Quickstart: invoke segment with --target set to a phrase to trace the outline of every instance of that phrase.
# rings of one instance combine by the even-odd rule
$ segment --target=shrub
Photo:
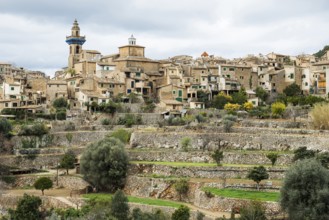
[[[189,189],[188,180],[184,179],[181,179],[177,181],[174,185],[174,187],[176,191],[179,195],[179,199],[181,202],[182,196],[182,195],[186,195]]]
[[[213,159],[217,164],[217,166],[220,166],[221,164],[221,160],[223,159],[224,155],[223,156],[223,151],[221,151],[218,149],[215,150],[215,151],[211,156]]]
[[[63,97],[55,99],[53,103],[53,107],[57,109],[64,108],[68,107],[67,106],[67,100],[64,98]]]
[[[68,131],[74,131],[75,129],[75,124],[73,122],[69,122],[69,123],[65,125],[65,129],[63,130]]]
[[[34,220],[41,219],[41,213],[39,210],[40,205],[41,207],[42,202],[40,198],[35,196],[31,196],[26,194],[24,194],[23,198],[19,200],[17,206],[16,210],[9,210],[10,219],[17,220]]]
[[[197,220],[203,220],[205,216],[205,214],[201,212],[197,211]]]
[[[122,118],[123,117],[119,117],[118,122],[118,124],[123,125],[125,125],[127,127],[132,127],[132,125],[135,125],[142,124],[142,120],[141,115],[125,114],[126,115]]]
[[[219,109],[223,109],[225,105],[226,104],[232,101],[232,97],[228,95],[227,96],[224,92],[220,92],[219,94],[215,96],[211,103],[212,107]]]
[[[102,119],[101,124],[104,125],[110,125],[110,119],[106,118],[104,119]]]
[[[280,102],[276,102],[272,104],[271,107],[272,114],[275,116],[280,116],[280,118],[283,114],[286,108],[285,104]]]
[[[248,204],[244,205],[240,208],[240,220],[248,220],[252,219],[257,220],[266,220],[267,218],[265,214],[266,209],[262,203],[258,201],[252,201]]]
[[[196,116],[195,119],[199,122],[197,123],[201,123],[206,122],[206,120],[205,116],[204,116],[200,114]]]
[[[270,154],[269,152],[266,156],[271,162],[272,166],[274,166],[276,162],[278,157],[278,153],[272,152]]]
[[[234,123],[237,119],[237,116],[236,116],[229,114],[230,115],[226,115],[224,116],[222,121],[223,125],[224,132],[231,132],[232,127]]]
[[[190,216],[190,209],[186,206],[181,205],[178,209],[177,208],[173,214],[172,213],[172,218],[170,219],[175,220],[189,220]]]
[[[243,104],[243,108],[247,111],[249,111],[253,109],[253,104],[250,102],[246,102]]]
[[[185,153],[186,152],[188,151],[188,147],[189,147],[191,143],[191,139],[189,137],[185,137],[181,139],[181,143],[182,149]]]
[[[239,110],[241,107],[241,105],[240,104],[236,104],[229,103],[225,104],[224,108],[225,110],[230,112]]]
[[[307,147],[301,147],[299,148],[294,151],[294,155],[293,160],[294,161],[300,160],[307,159],[315,157],[316,153],[316,151],[312,150],[308,150]]]
[[[156,107],[157,106],[153,103],[149,103],[141,107],[141,111],[145,113],[150,113],[154,112],[154,110]]]
[[[128,199],[123,192],[124,191],[118,190],[117,190],[113,196],[111,204],[111,214],[118,220],[127,220],[129,215],[129,210]]]
[[[117,130],[116,130],[109,135],[109,137],[111,137],[119,139],[122,143],[127,144],[130,140],[131,134],[132,133],[124,129],[119,129]]]
[[[30,126],[24,125],[23,125],[20,130],[18,135],[25,135],[29,136],[30,135],[41,136],[48,133],[49,131],[45,124],[41,123],[36,123]]]
[[[310,113],[311,117],[312,117],[313,123],[314,128],[319,129],[329,130],[329,103],[318,103],[320,104],[316,104]]]
[[[3,118],[0,121],[0,133],[4,134],[5,137],[9,137],[10,133],[12,130],[12,126],[11,124],[7,119]]]

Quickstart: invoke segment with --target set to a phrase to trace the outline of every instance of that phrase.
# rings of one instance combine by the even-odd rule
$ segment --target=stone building
[[[48,107],[52,104],[55,99],[63,97],[64,98],[68,98],[67,91],[67,83],[66,81],[54,80],[49,80],[47,83],[46,93],[47,103]]]

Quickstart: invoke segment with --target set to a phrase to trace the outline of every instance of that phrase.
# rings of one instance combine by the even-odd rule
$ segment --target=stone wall
[[[159,209],[166,215],[168,216],[168,220],[172,214],[176,209],[172,207],[156,206],[147,205],[135,203],[129,203],[130,208],[131,212],[134,208],[138,208],[140,209],[144,212],[154,212]],[[191,210],[190,213],[190,220],[197,220],[197,211],[193,210]],[[204,216],[203,220],[215,220],[216,217],[207,215]]]
[[[191,140],[191,148],[196,149],[201,149],[203,148],[211,150],[218,148],[242,149],[247,150],[253,149],[262,150],[292,150],[297,149],[300,147],[306,146],[310,149],[319,150],[328,150],[329,135],[324,135],[292,134],[282,134],[260,133],[253,134],[245,133],[206,133],[208,134],[200,133],[176,132],[133,132],[130,143],[131,147],[165,148],[180,148],[180,141],[185,137],[189,137]]]
[[[216,196],[211,197],[211,198],[207,196],[204,192],[200,190],[196,190],[195,194],[196,194],[194,202],[194,205],[198,207],[206,209],[212,211],[226,212],[230,212],[233,207],[240,207],[244,205],[248,202],[248,200],[238,199],[229,198]],[[280,206],[277,202],[263,202],[262,204],[265,206],[267,214],[274,216],[276,216],[282,213]]]
[[[8,208],[14,209],[16,206],[18,202],[22,197],[23,196],[12,195],[6,194],[4,194],[0,196],[0,210],[3,209],[10,209]],[[51,208],[70,208],[71,206],[59,200],[55,197],[43,196],[38,196],[41,198],[42,202],[42,206],[48,209]]]
[[[104,138],[107,135],[111,133],[108,131],[65,131],[67,132],[62,132],[52,133],[53,137],[53,140],[51,146],[59,146],[63,147],[64,146],[70,146],[70,144],[68,141],[66,137],[67,133],[71,133],[72,135],[71,145],[78,146],[82,147],[85,146],[89,143],[97,141]],[[21,136],[15,136],[13,137],[12,137],[11,141],[14,145],[14,149],[18,149],[22,148],[22,139],[33,138],[35,137]]]
[[[63,175],[59,175],[58,182],[58,187],[63,187],[67,189],[74,189],[74,190],[87,188],[85,187],[89,186],[89,184],[81,178],[79,177]],[[20,187],[33,186],[33,185],[38,178],[42,176],[40,175],[37,176],[33,175],[23,175],[15,177],[17,178],[14,184],[14,187]],[[53,181],[53,187],[57,187],[56,184],[57,175],[44,175],[49,178]]]
[[[147,164],[131,164],[128,172],[130,176],[131,175],[143,174],[152,175],[152,174],[168,176],[177,176],[195,178],[241,178],[246,177],[248,172],[251,168],[237,167],[177,167],[161,165]],[[268,168],[267,170],[269,174],[269,179],[283,179],[284,177],[285,169],[275,168]]]
[[[193,204],[197,207],[214,212],[231,212],[232,207],[240,207],[248,202],[248,200],[218,197],[219,196],[208,197],[205,192],[200,189],[203,187],[213,187],[222,188],[222,185],[218,183],[214,184],[206,183],[201,183],[189,182],[189,190],[187,196],[182,196],[182,201]],[[164,199],[168,199],[178,201],[179,197],[176,192],[174,188],[174,181],[166,179],[150,178],[144,177],[130,176],[127,180],[126,185],[124,190],[127,194],[140,197],[150,197]],[[274,202],[263,202],[263,204],[266,208],[268,214],[274,216],[281,212],[279,204]]]
[[[206,152],[200,151],[183,152],[176,150],[163,150],[161,151],[148,151],[146,154],[145,151],[128,151],[128,154],[131,160],[136,161],[159,161],[180,162],[178,161],[187,162],[201,162],[212,163],[216,162],[212,159],[211,154],[213,152],[204,151]],[[228,164],[257,164],[262,165],[267,164],[271,164],[270,160],[267,158],[265,153],[250,152],[246,152],[240,151],[242,152],[224,152],[224,157],[221,163]],[[276,165],[287,165],[291,164],[292,160],[293,154],[279,154]]]

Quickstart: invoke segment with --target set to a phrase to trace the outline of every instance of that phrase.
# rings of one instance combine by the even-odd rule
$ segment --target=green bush
[[[120,116],[117,123],[120,125],[125,125],[127,127],[132,127],[132,125],[137,125],[142,124],[142,119],[141,115],[125,114],[125,116],[123,118],[121,117]]]
[[[37,136],[41,136],[48,133],[49,131],[45,124],[41,123],[36,123],[32,125],[24,125],[22,126],[20,131],[19,131],[18,135],[27,136],[32,135]]]
[[[177,181],[174,185],[174,187],[176,191],[179,195],[179,200],[181,201],[182,199],[182,195],[186,195],[188,193],[189,187],[188,180],[185,179],[181,179]]]
[[[278,153],[274,152],[270,152],[272,153],[268,153],[266,156],[271,162],[272,166],[274,166],[276,162],[278,157]]]
[[[0,121],[0,133],[4,134],[5,137],[9,137],[12,130],[12,126],[10,122],[8,122],[10,121],[4,118],[3,117]]]
[[[110,125],[110,121],[111,123],[110,119],[106,118],[104,119],[102,119],[101,124],[104,125]]]
[[[175,220],[189,220],[190,216],[190,209],[186,206],[181,205],[178,209],[177,208],[173,214],[172,213],[172,218],[170,219]]]
[[[189,137],[185,137],[181,139],[181,146],[183,151],[186,152],[187,152],[189,147],[191,144],[191,139]]]
[[[200,123],[206,122],[206,120],[205,116],[204,116],[200,114],[195,117],[199,124]]]
[[[121,142],[125,144],[129,143],[131,135],[131,132],[128,131],[124,129],[119,129],[117,130],[116,130],[109,135],[109,137],[111,137],[119,139]]]

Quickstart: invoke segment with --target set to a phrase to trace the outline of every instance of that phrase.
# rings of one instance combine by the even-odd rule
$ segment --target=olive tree
[[[329,171],[321,165],[322,164],[314,159],[306,159],[301,161],[297,161],[287,172],[281,190],[281,201],[280,201],[282,209],[288,213],[290,219],[294,220],[301,219],[313,219],[322,220],[329,219]]]
[[[120,188],[123,188],[125,180],[129,162],[128,157],[124,149],[124,144],[119,140],[115,138],[107,137],[104,139],[89,145],[83,154],[81,158],[80,164],[81,172],[84,176],[84,179],[89,182],[97,188],[95,189],[104,190],[108,190],[113,192]]]
[[[49,189],[52,188],[53,184],[52,180],[47,177],[41,177],[39,178],[38,178],[34,184],[35,189],[38,189],[42,191],[42,195],[44,195],[44,191],[45,189]]]
[[[60,161],[60,168],[66,169],[66,174],[69,174],[69,169],[73,169],[75,166],[75,161],[76,157],[73,151],[70,150],[66,152],[62,157]]]
[[[249,172],[247,176],[247,178],[251,179],[256,182],[257,186],[257,190],[259,190],[259,184],[262,180],[267,179],[269,178],[269,174],[267,172],[266,168],[263,166],[257,166],[259,167],[255,167],[251,170]]]

